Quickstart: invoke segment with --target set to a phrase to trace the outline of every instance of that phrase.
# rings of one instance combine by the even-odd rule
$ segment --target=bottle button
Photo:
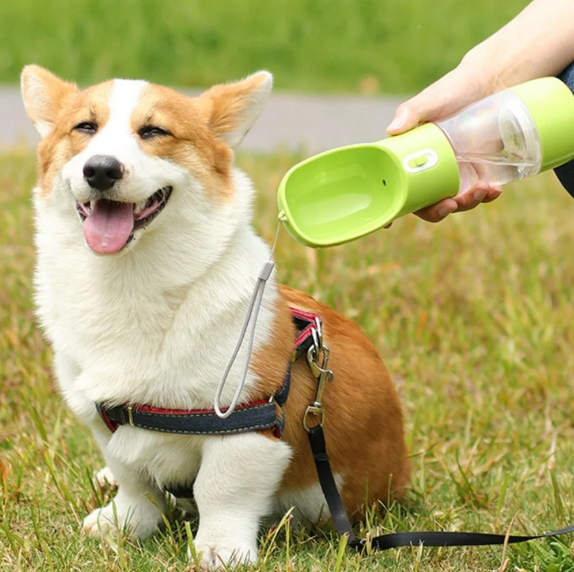
[[[418,151],[407,156],[403,160],[403,168],[410,173],[418,173],[432,168],[438,164],[438,155],[433,149],[428,148],[423,150]]]
[[[420,155],[411,159],[408,163],[409,167],[413,169],[420,167],[423,167],[428,162],[429,158],[426,154],[424,155]]]

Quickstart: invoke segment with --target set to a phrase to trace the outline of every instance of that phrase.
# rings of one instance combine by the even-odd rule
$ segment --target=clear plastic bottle
[[[454,150],[460,173],[460,184],[459,193],[465,191],[480,180],[501,185],[537,174],[541,170],[542,158],[542,148],[536,124],[529,110],[519,96],[511,90],[506,90],[475,103],[454,116],[437,124],[447,137]]]

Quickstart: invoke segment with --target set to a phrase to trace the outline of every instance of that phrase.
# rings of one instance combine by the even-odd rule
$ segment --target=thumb
[[[416,105],[413,106],[413,103],[416,98],[414,98],[400,105],[395,112],[394,118],[387,128],[386,130],[389,135],[396,135],[407,131],[417,126],[423,119],[422,115],[417,109]]]
[[[400,134],[428,121],[432,121],[444,116],[452,106],[452,102],[456,108],[455,98],[450,102],[447,95],[449,92],[446,87],[453,88],[447,84],[450,77],[446,76],[407,101],[403,103],[397,108],[394,119],[387,128],[387,133],[390,135]]]
[[[399,106],[391,123],[386,130],[389,135],[394,135],[402,133],[422,123],[444,118],[459,110],[465,105],[479,98],[477,91],[476,81],[469,81],[463,70],[455,69],[444,76],[410,99]]]

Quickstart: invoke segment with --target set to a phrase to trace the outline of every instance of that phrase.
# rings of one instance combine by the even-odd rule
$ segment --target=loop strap
[[[214,400],[214,409],[218,417],[225,419],[232,415],[239,403],[249,370],[254,344],[257,323],[262,303],[265,288],[274,268],[273,256],[281,227],[279,222],[276,232],[275,237],[268,260],[264,262],[260,270],[257,280],[237,343],[224,372],[223,376],[218,385]],[[230,373],[234,365],[243,343],[250,323],[252,324],[249,336],[248,347],[242,374],[229,407],[225,408],[221,408],[221,400],[223,391]]]

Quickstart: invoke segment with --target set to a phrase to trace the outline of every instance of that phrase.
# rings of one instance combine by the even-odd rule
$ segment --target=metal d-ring
[[[319,351],[322,346],[322,341],[319,336],[318,331],[314,328],[312,326],[311,331],[312,337],[313,339],[313,343],[311,347],[314,348],[315,352],[317,352],[317,356]]]
[[[315,327],[316,333],[318,340],[318,346],[322,346],[323,345],[322,324],[321,320],[317,317],[315,317]]]

